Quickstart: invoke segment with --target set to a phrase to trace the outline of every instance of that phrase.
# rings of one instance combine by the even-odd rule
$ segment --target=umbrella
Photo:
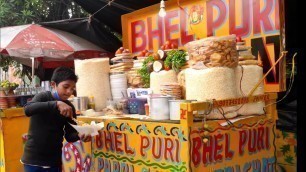
[[[99,57],[107,55],[107,52],[101,48],[84,39],[77,36],[64,31],[49,28],[41,26],[37,24],[30,24],[28,25],[24,25],[0,28],[0,53],[8,55],[20,62],[26,65],[31,66],[31,58],[43,57],[43,62],[58,61],[67,61],[75,59],[81,59],[88,58]]]

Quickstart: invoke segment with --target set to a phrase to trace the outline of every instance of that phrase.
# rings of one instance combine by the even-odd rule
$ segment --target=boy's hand
[[[66,117],[72,118],[73,116],[73,112],[72,107],[61,101],[57,101],[57,107],[60,112],[60,114]]]
[[[82,140],[83,142],[87,142],[91,141],[91,137],[92,139],[91,135],[87,135],[83,134],[82,135],[80,134],[78,135],[81,141]]]

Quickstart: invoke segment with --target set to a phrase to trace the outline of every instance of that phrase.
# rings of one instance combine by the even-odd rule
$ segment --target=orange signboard
[[[167,13],[165,17],[158,17],[159,4],[142,9],[122,16],[123,44],[125,48],[129,48],[133,53],[137,54],[143,50],[147,49],[153,51],[157,51],[168,40],[182,48],[188,42],[211,36],[222,36],[231,34],[235,34],[245,40],[247,45],[252,46],[252,52],[263,64],[264,72],[267,72],[279,57],[284,47],[283,32],[283,15],[282,0],[211,0],[207,1],[199,0],[180,0],[176,1],[166,1],[166,8]],[[276,92],[285,90],[285,60],[283,60],[267,76],[265,82],[265,88],[267,92]]]

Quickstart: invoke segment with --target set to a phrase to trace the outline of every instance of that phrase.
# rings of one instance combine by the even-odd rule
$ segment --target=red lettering
[[[225,106],[226,102],[226,100],[225,102],[224,100],[220,102],[219,106]]]
[[[268,95],[264,95],[263,97],[263,101],[268,101],[269,98]]]
[[[203,152],[203,163],[205,164],[210,163],[212,162],[213,150],[213,139],[210,135],[208,141],[209,142],[204,143]],[[209,162],[207,159],[208,156]]]
[[[269,144],[270,138],[269,140],[270,132],[269,127],[266,127],[266,143],[265,148],[268,150],[270,147],[270,142]]]
[[[195,137],[197,138],[193,138],[192,141],[192,150],[191,148],[192,153],[191,151],[192,155],[191,153],[192,159],[192,163],[193,161],[194,166],[198,166],[200,162],[201,158],[201,155],[199,151],[200,150],[202,141],[200,137]]]
[[[181,44],[184,45],[189,42],[193,41],[194,39],[194,35],[188,35],[188,28],[187,30],[188,25],[185,23],[187,23],[188,13],[187,15],[183,9],[180,9],[180,24],[181,32],[180,30],[181,40]],[[185,9],[186,11],[188,10],[186,9]]]
[[[233,102],[233,99],[229,99],[231,100],[228,100],[228,105],[231,106]]]
[[[144,151],[144,150],[149,148],[150,142],[149,138],[145,136],[141,136],[140,148],[140,152],[143,157],[147,155],[146,154]]]
[[[244,129],[243,131],[239,131],[239,155],[242,155],[244,152],[243,148],[244,150],[244,145],[246,144],[247,138],[247,133]]]
[[[153,138],[152,152],[153,156],[155,159],[159,159],[161,158],[162,146],[162,142],[161,138],[157,137],[159,138]],[[158,139],[158,145],[157,145],[156,141],[157,142]],[[155,152],[158,151],[157,153]]]
[[[258,134],[257,147],[259,151],[262,149],[264,149],[264,128],[263,127],[259,127],[258,130]]]
[[[240,37],[247,36],[250,30],[250,23],[251,25],[250,18],[250,2],[249,0],[245,0],[241,1],[242,3],[242,13],[240,10],[236,15],[236,10],[235,3],[236,5],[236,0],[229,0],[229,26],[230,34],[235,34]],[[236,18],[237,16],[241,16],[242,18],[242,27],[241,25],[238,29],[236,26]]]
[[[152,28],[153,28],[152,22],[152,18],[150,17],[148,17],[147,20],[148,33],[148,37],[149,49],[152,50],[153,48],[153,39],[155,38],[157,39],[159,44],[158,46],[159,48],[162,44],[162,41],[164,40],[163,36],[164,38],[163,31],[163,27],[162,18],[159,17],[157,20],[158,24],[157,22],[157,27],[154,31]]]
[[[122,133],[116,132],[114,132],[114,135],[115,139],[114,137],[115,141],[115,151],[121,153],[124,151],[119,147],[123,144],[122,143],[120,140],[121,136],[122,138]]]
[[[259,97],[258,96],[254,96],[254,102],[258,102],[259,101]]]
[[[99,131],[99,135],[97,135],[95,139],[96,145],[96,146],[98,149],[102,148],[103,143],[102,140],[102,133],[100,129]]]
[[[251,130],[253,129],[249,129],[249,133],[248,146],[248,150],[251,154],[252,153],[256,152],[256,148],[257,136],[256,138],[257,134],[257,130],[255,129]]]
[[[168,155],[170,155],[171,161],[174,162],[173,153],[173,149],[174,149],[173,145],[173,141],[169,138],[165,138],[165,151],[164,156],[166,160],[170,159],[168,157]]]
[[[181,108],[180,113],[180,119],[186,119],[186,116],[187,110],[182,110]]]
[[[105,146],[107,150],[114,150],[112,142],[112,137],[111,133],[104,131],[104,134]],[[109,143],[110,147],[108,145]]]
[[[214,143],[215,146],[214,149],[215,147],[214,152],[214,160],[217,161],[222,161],[222,157],[223,158],[221,153],[220,152],[222,149],[222,143],[220,146],[219,141],[223,139],[223,135],[221,134],[216,134],[218,135],[214,135],[215,143],[214,141],[215,145]]]
[[[177,46],[178,44],[178,39],[171,39],[171,34],[174,32],[178,32],[179,30],[178,24],[171,24],[171,22],[173,18],[177,18],[178,16],[178,10],[174,10],[174,11],[167,12],[167,15],[165,19],[165,31],[166,41],[169,40],[170,42],[170,39],[172,43],[176,43]]]
[[[228,159],[232,159],[233,155],[233,151],[230,150],[230,139],[229,134],[226,133],[225,136],[225,158]]]
[[[245,102],[244,100],[244,103],[249,103],[249,99],[248,98],[244,98]]]
[[[141,51],[145,49],[146,49],[146,45],[147,45],[145,32],[146,30],[145,26],[145,22],[141,20],[139,20],[131,23],[131,31],[132,47],[132,51],[133,53]],[[140,39],[141,41],[141,43],[138,47],[137,44],[137,39]],[[139,29],[137,29],[138,27]],[[138,30],[138,32],[136,31]]]
[[[272,10],[273,6],[273,1],[275,0],[267,0],[263,1],[266,2],[264,10],[261,11],[260,4],[261,1],[255,0],[253,0],[253,23],[254,31],[253,29],[254,34],[258,34],[261,33],[261,27],[263,24],[264,31],[269,32],[267,31],[272,31],[273,29],[272,25],[270,21],[269,16]]]
[[[206,2],[207,10],[206,9],[207,15],[207,36],[212,36],[214,35],[214,31],[219,27],[220,27],[225,20],[226,18],[226,6],[223,1],[219,1],[215,0],[216,1],[208,1]],[[216,7],[218,8],[218,15],[214,21],[213,11],[213,8]]]
[[[124,136],[125,150],[126,154],[134,155],[134,151],[130,148],[128,144],[129,144],[128,139],[126,134],[124,134]]]

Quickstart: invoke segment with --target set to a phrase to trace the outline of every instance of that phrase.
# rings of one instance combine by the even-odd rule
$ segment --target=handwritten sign
[[[202,123],[197,123],[190,128],[178,124],[141,122],[119,120],[115,122],[111,121],[105,122],[106,126],[93,140],[92,145],[92,164],[91,169],[98,171],[142,171],[146,172],[169,171],[208,171],[213,168],[216,171],[242,171],[246,169],[251,169],[255,171],[269,172],[273,172],[275,163],[274,152],[275,148],[273,143],[274,135],[273,136],[275,122],[268,120],[259,120],[259,118],[254,118],[246,122],[237,122],[235,127],[222,127],[213,121],[208,121],[209,128],[206,131],[202,130]],[[202,137],[204,133],[207,135],[208,140],[205,144]]]
[[[276,160],[273,153],[275,151],[275,147],[273,144],[274,134],[274,127],[271,122],[267,121],[263,122],[254,123],[251,125],[244,124],[246,125],[238,127],[231,127],[228,129],[215,128],[206,130],[207,143],[203,141],[205,131],[198,128],[193,128],[191,132],[191,150],[190,152],[192,169],[209,168],[213,169],[215,171],[229,171],[233,172],[238,171],[252,171],[271,172],[275,170],[275,166]]]
[[[173,126],[169,125],[162,126],[157,123],[148,123],[144,124],[132,122],[130,123],[118,123],[112,122],[107,124],[107,127],[103,130],[100,133],[95,139],[93,150],[93,154],[95,158],[95,164],[98,164],[97,171],[118,171],[119,169],[125,171],[187,171],[187,163],[188,158],[187,153],[189,149],[182,149],[187,146],[187,135],[184,135],[183,132],[177,124]]]

